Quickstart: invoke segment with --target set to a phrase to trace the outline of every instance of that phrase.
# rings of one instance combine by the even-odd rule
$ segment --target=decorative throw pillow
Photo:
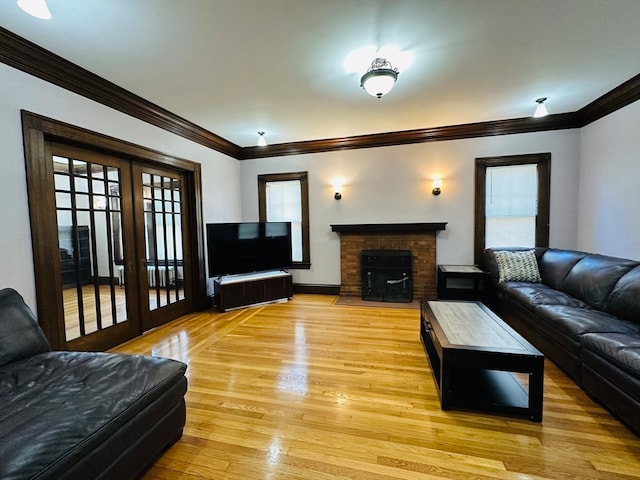
[[[524,251],[494,251],[499,274],[499,282],[514,281],[531,282],[536,283],[541,282],[541,279],[534,250],[528,250]]]

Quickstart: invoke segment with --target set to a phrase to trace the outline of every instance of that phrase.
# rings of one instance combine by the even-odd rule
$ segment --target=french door
[[[136,314],[138,292],[130,280],[133,272],[125,272],[125,261],[135,256],[135,237],[131,198],[132,183],[129,162],[106,155],[58,144],[50,144],[50,161],[53,167],[57,237],[50,240],[58,246],[60,275],[52,273],[51,281],[61,286],[63,318],[55,327],[68,349],[96,349],[100,346],[118,343],[134,337],[140,332],[140,323]]]
[[[184,202],[185,177],[180,172],[134,164],[132,170],[136,232],[136,257],[139,267],[130,270],[139,272],[136,279],[141,298],[140,310],[143,330],[148,330],[187,313],[193,310],[192,289],[191,282],[185,280],[191,277],[189,269],[190,261],[189,242],[185,240],[184,233],[188,228],[185,224],[188,220],[188,202]]]
[[[38,273],[47,275],[59,304],[58,308],[39,316],[56,348],[75,350],[103,350],[132,338],[147,330],[192,311],[194,307],[191,258],[189,184],[186,173],[179,169],[165,168],[93,150],[55,142],[45,142],[46,181],[40,184],[44,198],[30,198],[30,203],[38,202],[38,207],[32,210],[32,221],[40,241],[34,244],[34,258],[48,256],[52,267]],[[34,222],[33,215],[53,210],[55,215],[43,215],[40,222]],[[46,197],[53,198],[53,206],[48,205]],[[43,278],[37,279],[37,284],[43,284]]]

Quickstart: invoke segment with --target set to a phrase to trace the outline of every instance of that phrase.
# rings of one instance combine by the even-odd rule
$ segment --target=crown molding
[[[491,136],[575,128],[579,127],[579,117],[574,113],[566,113],[537,118],[530,117],[429,128],[338,138],[268,145],[264,147],[242,147],[240,160],[345,150],[390,146]]]
[[[640,100],[640,74],[638,74],[602,96],[580,109],[577,113],[580,119],[581,127],[585,126],[634,102]]]
[[[112,108],[199,144],[240,160],[379,147],[490,136],[576,128],[580,128],[640,99],[640,73],[576,112],[557,114],[535,119],[530,117],[455,125],[337,138],[275,144],[262,147],[241,147],[105,79],[5,29],[0,26],[0,62]]]
[[[5,29],[0,26],[0,61],[10,66],[75,93],[202,145],[236,158],[240,156],[240,147],[213,133],[135,94]]]

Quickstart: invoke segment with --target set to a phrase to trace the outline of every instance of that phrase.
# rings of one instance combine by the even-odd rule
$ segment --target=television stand
[[[231,275],[218,277],[214,281],[214,294],[218,308],[223,312],[232,309],[281,300],[287,300],[293,296],[292,275],[284,270],[277,270],[245,274]]]

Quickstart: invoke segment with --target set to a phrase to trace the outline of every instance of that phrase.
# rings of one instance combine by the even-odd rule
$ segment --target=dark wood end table
[[[486,296],[490,283],[490,278],[489,273],[474,265],[437,265],[437,291],[439,299],[472,300],[481,300]]]
[[[462,301],[423,301],[421,305],[420,335],[438,388],[442,410],[457,408],[510,414],[524,416],[536,422],[542,422],[544,362],[544,356],[482,303]],[[526,374],[519,382],[513,372]]]

